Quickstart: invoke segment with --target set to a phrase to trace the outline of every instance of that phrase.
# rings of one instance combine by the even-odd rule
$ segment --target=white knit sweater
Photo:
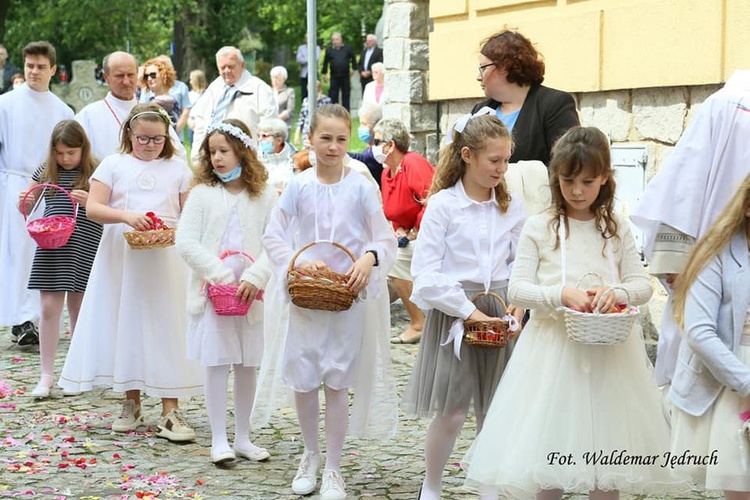
[[[177,249],[191,268],[188,297],[188,313],[193,314],[200,314],[205,310],[206,298],[201,292],[201,286],[204,281],[213,284],[228,284],[234,281],[234,273],[219,259],[219,249],[233,209],[235,199],[220,186],[198,185],[191,190],[182,212],[176,232],[175,242]],[[262,236],[278,196],[274,188],[267,186],[256,199],[252,199],[245,190],[235,198],[242,232],[243,250],[255,259],[255,263],[247,267],[241,277],[241,281],[247,281],[259,289],[265,288],[270,276],[270,268],[267,257],[262,246]],[[257,301],[252,306],[257,309],[260,305]],[[256,314],[250,314],[255,317],[263,317]]]

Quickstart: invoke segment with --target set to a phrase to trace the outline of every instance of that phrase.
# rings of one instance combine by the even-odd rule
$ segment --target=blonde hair
[[[704,236],[700,238],[690,253],[684,272],[678,276],[675,285],[675,293],[673,302],[675,322],[684,329],[684,316],[687,298],[691,286],[710,261],[720,253],[730,242],[736,233],[744,226],[747,237],[750,242],[750,226],[746,213],[750,204],[750,176],[747,176],[741,184],[738,190]]]
[[[614,172],[612,166],[608,139],[598,128],[577,126],[568,130],[552,147],[549,169],[549,181],[552,199],[552,210],[556,216],[552,221],[553,230],[558,234],[560,217],[565,222],[566,234],[570,234],[565,200],[561,190],[559,176],[574,177],[588,170],[594,176],[603,176],[607,179],[601,187],[598,195],[590,207],[590,211],[594,215],[597,227],[605,240],[617,237],[618,225],[613,210],[615,187]],[[559,236],[556,236],[555,249],[559,244]]]
[[[56,160],[56,148],[59,144],[70,148],[81,148],[80,170],[73,189],[89,190],[89,179],[99,163],[92,155],[90,142],[82,126],[76,120],[63,120],[56,125],[52,131],[48,157],[45,163],[45,168],[41,174],[40,179],[43,183],[57,184],[59,175],[59,166]]]
[[[475,153],[485,149],[487,139],[504,139],[509,141],[513,147],[512,135],[496,115],[483,115],[470,118],[462,133],[453,130],[452,142],[443,148],[440,152],[438,164],[429,193],[428,197],[442,190],[453,186],[466,175],[467,166],[461,155],[462,148],[466,147]],[[507,212],[511,201],[511,197],[504,178],[494,189],[496,200],[502,213]]]

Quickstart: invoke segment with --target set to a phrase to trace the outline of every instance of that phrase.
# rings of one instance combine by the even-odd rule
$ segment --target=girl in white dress
[[[188,358],[198,361],[205,367],[205,400],[212,435],[211,459],[216,465],[232,461],[238,456],[257,461],[269,459],[267,450],[254,446],[248,437],[256,383],[256,369],[260,364],[263,352],[263,321],[262,294],[270,275],[267,259],[262,249],[261,239],[277,197],[275,189],[266,185],[267,171],[255,154],[255,145],[245,124],[239,120],[228,119],[214,127],[209,127],[201,148],[200,162],[196,169],[195,183],[184,209],[176,235],[177,249],[191,268],[188,308],[190,317],[187,335]],[[208,302],[205,291],[206,284],[227,284],[238,283],[237,297],[253,302],[246,316],[219,316]],[[234,369],[234,407],[235,429],[234,450],[229,446],[226,425],[227,387],[230,367]],[[256,260],[253,264],[242,255],[220,256],[226,251],[243,251]]]
[[[651,379],[651,369],[637,321],[625,342],[611,345],[581,344],[568,339],[560,306],[591,312],[602,297],[601,310],[608,311],[617,303],[645,304],[653,293],[626,221],[614,215],[613,205],[615,186],[607,138],[599,129],[575,127],[562,136],[553,148],[550,173],[553,206],[547,211],[529,218],[523,228],[509,285],[509,298],[516,306],[531,308],[531,318],[520,337],[496,392],[482,430],[466,458],[467,485],[476,489],[480,484],[496,486],[504,498],[560,499],[565,491],[589,494],[590,499],[619,499],[619,491],[638,494],[665,492],[684,485],[670,475],[670,469],[661,467],[663,454],[669,450],[669,429],[663,415],[660,396]],[[601,278],[578,282],[586,273],[597,273]],[[615,284],[628,291],[606,292],[609,285]],[[486,491],[484,498],[495,497]]]
[[[150,229],[151,219],[144,214],[153,212],[170,225],[175,225],[186,197],[192,175],[184,160],[174,157],[174,147],[168,134],[171,123],[168,115],[156,104],[142,104],[134,107],[123,125],[120,153],[106,157],[92,176],[87,208],[89,218],[106,225],[92,269],[77,325],[59,383],[64,390],[71,392],[91,390],[95,386],[108,386],[127,395],[122,412],[112,425],[114,432],[129,432],[144,424],[141,409],[141,391],[162,399],[162,412],[156,435],[174,441],[191,441],[196,435],[178,411],[178,398],[195,396],[202,392],[200,365],[185,358],[187,267],[174,247],[135,250],[129,246],[122,232]]]
[[[669,394],[674,407],[672,421],[672,456],[681,457],[689,450],[688,456],[700,459],[680,463],[678,470],[689,473],[697,485],[710,490],[723,490],[727,500],[746,500],[750,497],[750,331],[750,176],[748,176],[712,226],[693,248],[683,274],[677,279],[674,304],[675,320],[685,332]]]
[[[265,249],[272,264],[284,276],[296,249],[312,242],[318,242],[296,260],[296,268],[329,269],[350,275],[348,285],[353,291],[371,294],[384,293],[367,283],[384,285],[384,281],[373,276],[373,269],[387,273],[395,255],[396,240],[384,216],[376,189],[360,174],[343,166],[350,137],[351,121],[348,112],[341,105],[324,105],[316,111],[310,134],[317,165],[292,178],[280,198],[263,239]],[[364,323],[365,304],[356,299],[349,311],[333,312],[305,309],[291,305],[283,368],[283,381],[295,393],[295,402],[305,448],[292,488],[295,494],[304,495],[314,492],[322,459],[318,441],[319,403],[318,396],[320,385],[324,386],[326,402],[325,419],[326,455],[321,492],[321,499],[332,500],[346,498],[345,484],[340,475],[340,461],[349,418],[349,390],[355,383],[363,332],[368,328]],[[355,262],[332,244],[332,240],[346,247],[357,257]]]
[[[501,348],[479,348],[462,343],[464,319],[485,320],[506,316],[499,301],[486,293],[491,291],[506,300],[507,284],[525,214],[521,201],[510,196],[504,181],[512,148],[512,139],[506,128],[495,115],[474,116],[468,115],[458,120],[454,128],[452,141],[442,152],[417,240],[411,267],[414,283],[412,301],[428,313],[419,352],[404,399],[404,411],[423,416],[434,416],[427,432],[425,447],[426,473],[420,496],[422,500],[440,499],[442,474],[473,400],[478,430],[480,429],[493,395],[514,345],[514,341]],[[516,331],[524,311],[509,307],[508,315],[517,314],[512,320]],[[479,292],[486,292],[473,303],[470,299]]]

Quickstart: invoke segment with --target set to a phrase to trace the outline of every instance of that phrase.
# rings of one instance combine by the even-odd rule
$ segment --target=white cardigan
[[[176,232],[175,243],[178,251],[191,269],[188,294],[188,313],[193,314],[200,314],[205,310],[206,298],[201,289],[204,281],[213,284],[228,284],[235,281],[232,271],[224,265],[219,256],[219,250],[234,204],[224,202],[232,199],[222,186],[198,185],[191,190],[182,212]],[[246,191],[237,196],[237,208],[242,232],[243,250],[254,258],[255,262],[246,268],[240,279],[248,282],[260,289],[265,287],[270,277],[270,268],[267,257],[262,246],[262,237],[278,195],[273,187],[267,186],[258,198],[252,199]],[[262,318],[262,303],[256,300],[251,307],[250,316],[255,320]]]

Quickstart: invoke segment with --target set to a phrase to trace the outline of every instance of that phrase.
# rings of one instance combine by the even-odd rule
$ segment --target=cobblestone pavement
[[[144,399],[144,415],[149,429],[132,434],[113,434],[108,427],[121,407],[122,395],[100,389],[77,397],[64,397],[58,389],[49,400],[35,401],[28,396],[38,379],[38,349],[18,347],[10,342],[9,331],[0,331],[0,497],[57,499],[214,498],[294,499],[290,486],[302,448],[298,426],[292,410],[277,414],[268,428],[258,430],[253,442],[270,450],[273,457],[266,463],[237,462],[231,469],[218,469],[209,462],[210,435],[202,397],[180,403],[186,418],[196,428],[196,443],[177,445],[156,437],[154,433],[160,410],[159,399]],[[423,475],[423,441],[427,422],[402,416],[397,437],[387,442],[347,440],[342,465],[350,498],[397,499],[414,499]],[[464,475],[457,464],[474,436],[474,421],[468,420],[445,473],[444,499],[473,498],[461,489]],[[419,346],[399,345],[392,348],[393,362],[399,393],[403,391]],[[403,308],[397,302],[393,307],[394,333],[399,332],[407,321]],[[58,375],[69,343],[67,334],[61,342],[57,362]],[[699,499],[707,496],[697,493],[682,498]]]

